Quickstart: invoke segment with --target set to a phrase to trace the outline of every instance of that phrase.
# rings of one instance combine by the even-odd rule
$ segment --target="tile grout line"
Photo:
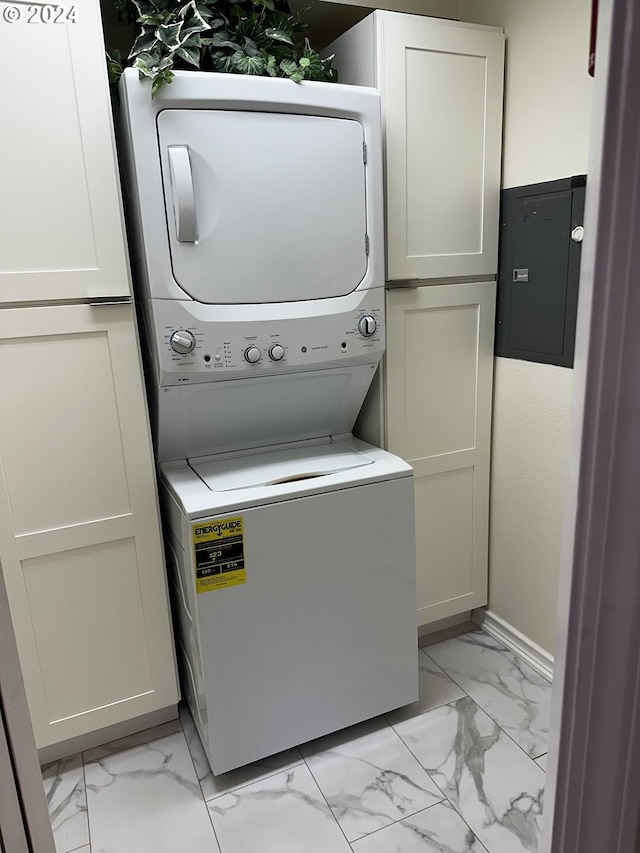
[[[215,793],[214,795],[207,798],[202,787],[202,783],[198,776],[194,758],[189,745],[190,744],[180,718],[180,723],[194,768],[195,774],[199,784],[203,800],[206,804],[218,798],[227,794],[234,793],[259,781],[263,781],[281,773],[299,766],[306,763],[297,745],[289,749],[294,749],[298,752],[299,760],[285,768],[275,769],[264,774],[258,779],[247,781],[221,792]],[[201,743],[200,736],[194,723],[194,731],[201,745],[202,751],[209,768],[209,772],[213,775],[204,748]]]
[[[212,829],[213,835],[217,845],[220,853],[224,853],[221,842],[217,835],[213,821],[211,812],[207,805],[207,801],[203,799],[204,804],[207,812],[207,816]]]
[[[428,806],[419,809],[398,819],[392,820],[384,826],[362,835],[351,842],[347,839],[345,834],[330,805],[318,783],[307,761],[303,755],[303,760],[329,808],[334,819],[338,824],[350,847],[353,851],[353,844],[376,833],[381,831],[423,812],[440,804],[447,799],[445,795],[411,750],[398,734],[390,723],[386,719],[385,715],[380,716],[384,718],[387,725],[402,744],[425,772],[429,779],[443,796],[443,800],[440,800]]]
[[[427,655],[431,664],[432,663],[439,670],[443,673],[443,675],[462,691],[464,695],[471,699],[468,693],[435,661],[430,657],[432,656]],[[433,706],[428,709],[417,714],[407,719],[414,719],[430,712],[446,706],[452,703],[450,702],[443,702]],[[381,715],[385,720],[390,727],[394,728],[393,723],[387,717],[392,714],[397,710],[401,709],[393,709]],[[425,650],[419,646],[419,650]],[[406,720],[403,720],[399,722],[406,722]],[[457,699],[451,701],[458,701]]]
[[[353,851],[352,844],[347,837],[342,827],[328,801],[306,759],[300,750],[299,750],[304,764],[308,771],[321,796],[328,808],[332,818],[337,825],[345,840],[350,849]]]
[[[351,842],[347,837],[340,823],[337,819],[334,812],[329,803],[312,770],[308,762],[300,750],[300,744],[292,748],[297,750],[300,757],[300,762],[290,766],[288,769],[292,770],[304,764],[311,776],[323,800],[326,804],[332,818],[339,828],[351,850],[353,851],[353,843],[390,827],[414,816],[444,802],[449,803],[457,814],[459,813],[453,804],[449,800],[446,795],[428,773],[408,746],[403,741],[387,718],[386,714],[382,714],[379,718],[384,719],[385,723],[393,732],[400,742],[408,751],[418,764],[425,772],[437,789],[441,794],[443,798],[430,806],[423,808],[392,821],[386,825],[363,835]],[[212,797],[205,799],[205,804],[211,802],[225,794],[234,793],[259,781],[263,781],[285,771],[281,770],[274,770],[273,773],[263,776],[258,780],[247,782],[223,792],[216,794]],[[471,701],[474,701],[459,684],[457,684],[441,666],[428,655],[430,662],[457,686]],[[428,713],[451,704],[445,702],[433,707],[423,713]],[[216,836],[221,853],[224,853],[219,841]],[[459,815],[467,827],[468,825],[462,816]],[[188,740],[185,732],[185,737],[188,747]],[[191,757],[193,763],[193,757],[189,749]],[[182,720],[180,720],[181,727],[184,729],[182,725]],[[468,828],[472,831],[470,827]],[[203,796],[204,799],[204,791]]]
[[[464,697],[459,697],[459,699],[452,700],[449,702],[445,702],[429,707],[430,708],[404,720],[399,721],[399,723],[405,722],[416,719],[431,712],[447,706]],[[387,724],[392,728],[394,728],[394,724],[388,719],[388,715],[393,714],[396,709],[381,715]],[[473,701],[472,697],[465,693],[465,696]],[[462,690],[463,688],[456,684]]]
[[[235,793],[245,788],[271,778],[276,775],[289,771],[301,766],[305,763],[304,759],[299,751],[298,747],[292,747],[298,750],[300,756],[300,760],[283,768],[271,770],[264,774],[253,780],[247,781],[221,792],[219,792],[208,798],[205,797],[203,792],[203,798],[206,803],[212,802],[217,799],[228,794]],[[250,765],[242,765],[242,767]]]
[[[541,755],[532,756],[513,738],[493,716],[489,711],[469,694],[467,692],[450,673],[443,669],[445,673],[465,694],[472,701],[486,714],[503,733],[507,737],[517,746],[520,751],[535,764],[536,763],[536,759],[548,753],[548,742],[546,751],[540,754]],[[439,666],[435,660],[434,663]],[[444,703],[448,705],[453,703]],[[433,659],[429,656],[431,661]]]
[[[469,824],[453,802],[442,789],[440,785],[436,782],[428,771],[420,761],[409,745],[405,743],[397,732],[393,729],[396,735],[414,757],[418,763],[425,771],[433,783],[442,794],[443,798],[440,804],[444,802],[448,803],[472,833],[474,837],[488,853],[490,853],[490,851]],[[455,701],[439,707],[450,707],[459,700],[454,700]],[[468,697],[473,701],[472,697]]]
[[[89,853],[91,853],[92,847],[91,825],[89,813],[89,801],[86,777],[84,750],[80,753],[82,768],[82,776],[84,788],[86,807],[87,833],[88,837]]]
[[[429,805],[403,817],[395,820],[383,827],[380,827],[365,834],[351,842],[351,845],[364,839],[384,831],[395,825],[402,823],[406,820],[409,820],[446,802],[446,795],[443,794],[443,799]],[[442,793],[441,789],[436,785],[440,791]],[[427,774],[430,779],[432,778]]]
[[[223,853],[221,842],[217,835],[213,822],[211,812],[208,807],[201,781],[199,777],[194,758],[189,744],[189,740],[184,729],[182,718],[179,713],[178,719],[188,753],[191,761],[201,794],[201,798],[206,810],[208,820],[212,830],[213,836],[217,845],[219,853]],[[194,722],[192,720],[195,736],[200,737]],[[203,747],[203,753],[206,759],[206,754]],[[188,714],[192,713],[187,708]]]
[[[188,753],[191,760],[195,775],[201,792],[201,796],[206,806],[206,800],[195,762],[191,749],[189,745],[189,740],[183,726],[182,718],[179,713],[178,719],[180,726],[187,748]],[[200,738],[196,728],[196,735]],[[195,722],[194,724],[194,730],[195,728]]]

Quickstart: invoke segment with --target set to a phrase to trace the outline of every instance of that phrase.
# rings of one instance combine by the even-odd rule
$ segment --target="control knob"
[[[285,354],[285,351],[283,346],[279,344],[274,344],[269,350],[269,355],[270,359],[274,361],[278,361],[282,360]]]
[[[192,332],[185,330],[179,330],[172,333],[170,337],[170,346],[175,352],[182,355],[192,352],[196,345],[196,339]]]
[[[253,364],[259,362],[261,358],[261,352],[259,348],[255,346],[250,346],[245,350],[244,355],[245,360],[249,363]]]
[[[359,333],[364,337],[369,337],[373,336],[377,328],[377,321],[372,315],[365,315],[360,318],[357,325]]]

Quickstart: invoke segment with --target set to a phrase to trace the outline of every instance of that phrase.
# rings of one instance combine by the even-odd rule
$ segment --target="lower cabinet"
[[[41,748],[174,705],[178,694],[156,494],[155,476],[132,305],[33,307],[0,310],[0,553],[37,746]]]
[[[388,289],[387,296],[387,353],[378,384],[373,388],[356,429],[364,439],[381,444],[410,463],[415,471],[418,625],[425,625],[487,604],[489,478],[495,301],[495,281]]]

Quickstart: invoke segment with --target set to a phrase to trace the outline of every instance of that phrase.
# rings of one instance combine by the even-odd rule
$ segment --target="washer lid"
[[[338,449],[333,442],[244,455],[235,455],[221,459],[189,460],[189,465],[212,491],[221,492],[264,486],[276,486],[288,483],[317,478],[373,464],[373,459],[363,453],[345,448]]]
[[[212,304],[249,304],[311,300],[347,295],[357,288],[367,272],[367,232],[363,125],[355,119],[256,111],[167,109],[158,114],[157,127],[172,268],[175,281],[195,301]]]

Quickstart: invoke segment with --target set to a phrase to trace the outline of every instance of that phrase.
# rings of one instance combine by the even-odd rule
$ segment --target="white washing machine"
[[[129,231],[149,366],[149,391],[185,694],[214,772],[220,773],[416,700],[417,694],[413,480],[410,466],[390,454],[354,439],[350,434],[385,347],[381,145],[378,93],[364,88],[204,73],[181,73],[152,101],[149,85],[129,69],[121,81],[121,153],[129,211]]]
[[[413,483],[410,467],[378,449],[348,437],[227,458],[206,458],[163,465],[162,488],[179,630],[177,647],[183,664],[185,692],[214,773],[219,773],[390,710],[416,698],[415,561],[413,546]]]

